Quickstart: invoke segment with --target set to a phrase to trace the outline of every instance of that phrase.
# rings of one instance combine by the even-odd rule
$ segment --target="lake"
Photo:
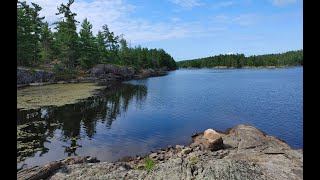
[[[103,161],[114,161],[126,155],[141,155],[161,147],[179,144],[186,145],[190,143],[192,134],[211,128],[222,131],[239,124],[250,124],[262,130],[268,134],[275,136],[285,141],[293,148],[303,148],[303,67],[293,67],[285,69],[211,69],[191,70],[183,69],[169,72],[164,76],[150,78],[142,80],[135,80],[127,82],[120,86],[115,87],[110,91],[102,91],[98,97],[92,97],[74,104],[57,107],[45,107],[40,109],[24,111],[17,110],[17,124],[22,127],[19,133],[30,133],[21,138],[26,147],[17,152],[17,168],[24,164],[29,166],[40,165],[72,155],[94,156]]]

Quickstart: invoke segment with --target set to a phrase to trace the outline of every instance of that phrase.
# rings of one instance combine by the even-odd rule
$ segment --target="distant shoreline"
[[[258,67],[252,66],[246,66],[239,68],[234,67],[220,66],[217,66],[213,67],[209,67],[197,68],[193,67],[181,68],[178,69],[281,69],[295,67],[304,67],[302,66],[256,66]]]

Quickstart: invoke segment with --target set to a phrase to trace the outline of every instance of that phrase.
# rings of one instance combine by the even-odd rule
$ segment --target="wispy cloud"
[[[278,6],[282,6],[296,3],[298,1],[296,0],[272,0],[273,5]]]
[[[215,2],[212,4],[212,8],[218,9],[216,8],[223,8],[232,6],[236,4],[236,2],[234,1],[225,1],[225,0],[221,2]]]
[[[220,7],[227,7],[235,4],[235,2],[233,1],[225,1],[218,4]]]
[[[126,39],[130,41],[134,44],[153,41],[157,41],[169,39],[176,39],[194,36],[195,33],[200,34],[205,34],[206,28],[196,23],[190,22],[185,22],[178,18],[172,18],[172,21],[157,22],[149,20],[129,17],[134,12],[136,7],[128,3],[124,0],[91,0],[93,1],[77,0],[71,7],[71,11],[77,13],[76,19],[81,22],[86,18],[93,24],[93,32],[96,33],[100,30],[102,30],[102,25],[107,24],[110,30],[114,32],[118,35],[124,34]],[[57,13],[57,7],[62,3],[67,3],[67,0],[33,0],[32,2],[39,4],[43,9],[41,15],[45,16],[47,21],[50,23],[57,21],[59,17],[54,14]],[[191,1],[187,1],[188,6],[196,5],[198,1]],[[77,28],[80,29],[80,23]]]
[[[102,24],[110,24],[126,17],[129,13],[134,12],[135,6],[129,4],[124,2],[124,0],[93,0],[91,1],[79,0],[74,2],[74,3],[71,7],[71,11],[77,13],[76,19],[81,22],[84,18],[88,18],[89,21],[94,24],[94,29],[101,29]],[[50,24],[58,20],[60,16],[54,15],[58,12],[57,7],[61,5],[62,3],[66,4],[69,0],[32,0],[32,2],[39,4],[43,8],[40,14],[46,16],[45,20],[49,22]],[[29,1],[27,0],[27,2],[31,2]]]
[[[219,15],[213,17],[213,21],[216,23],[223,24],[229,24],[234,25],[247,26],[252,25],[258,22],[260,18],[258,15],[252,14],[241,14],[237,16]]]
[[[197,6],[201,6],[203,4],[199,1],[201,0],[170,0],[171,2],[175,4],[184,8],[192,8]]]
[[[169,19],[173,22],[177,22],[181,21],[181,19],[177,17],[172,17]]]

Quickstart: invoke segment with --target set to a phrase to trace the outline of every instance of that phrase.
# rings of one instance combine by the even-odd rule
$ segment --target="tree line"
[[[31,6],[24,1],[17,0],[17,65],[21,66],[38,67],[42,65],[56,64],[55,67],[62,69],[75,70],[79,69],[86,70],[99,63],[108,63],[135,67],[136,69],[147,68],[159,68],[166,67],[170,69],[176,69],[176,63],[172,57],[162,49],[150,49],[139,46],[131,47],[126,39],[124,39],[124,35],[117,35],[109,29],[107,24],[103,25],[101,29],[95,36],[92,31],[92,25],[87,18],[82,21],[80,31],[77,33],[77,25],[80,23],[76,19],[77,14],[71,11],[70,7],[74,2],[74,0],[69,0],[67,4],[61,4],[57,9],[56,15],[62,15],[62,17],[51,25],[44,21],[45,17],[41,17],[39,13],[43,9],[37,4],[31,2]],[[50,30],[52,26],[56,31]]]
[[[247,57],[243,54],[220,55],[190,60],[186,60],[177,62],[178,68],[208,68],[221,66],[229,68],[231,67],[235,68],[250,67],[258,67],[273,66],[277,67],[288,66],[303,66],[303,50],[298,50],[296,51],[290,51],[283,53],[275,54],[255,55]]]

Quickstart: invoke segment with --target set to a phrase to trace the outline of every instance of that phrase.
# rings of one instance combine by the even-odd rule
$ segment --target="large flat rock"
[[[218,150],[202,149],[198,145],[175,148],[173,147],[156,151],[152,155],[157,164],[149,172],[143,168],[143,157],[134,158],[125,162],[121,161],[113,163],[106,162],[96,163],[64,164],[59,169],[54,171],[48,179],[54,180],[67,179],[141,179],[147,180],[162,179],[177,179],[175,180],[185,179],[189,180],[194,179],[240,180],[244,179],[249,180],[277,180],[290,179],[298,180],[303,179],[303,159],[302,150],[294,150],[284,142],[274,137],[267,135],[253,126],[243,125],[238,125],[232,129],[227,133],[220,133],[224,143],[224,147]],[[23,175],[24,172],[28,172],[28,170],[23,170],[18,172],[18,177],[27,177],[27,174]],[[192,138],[201,137],[205,133],[200,133]]]

